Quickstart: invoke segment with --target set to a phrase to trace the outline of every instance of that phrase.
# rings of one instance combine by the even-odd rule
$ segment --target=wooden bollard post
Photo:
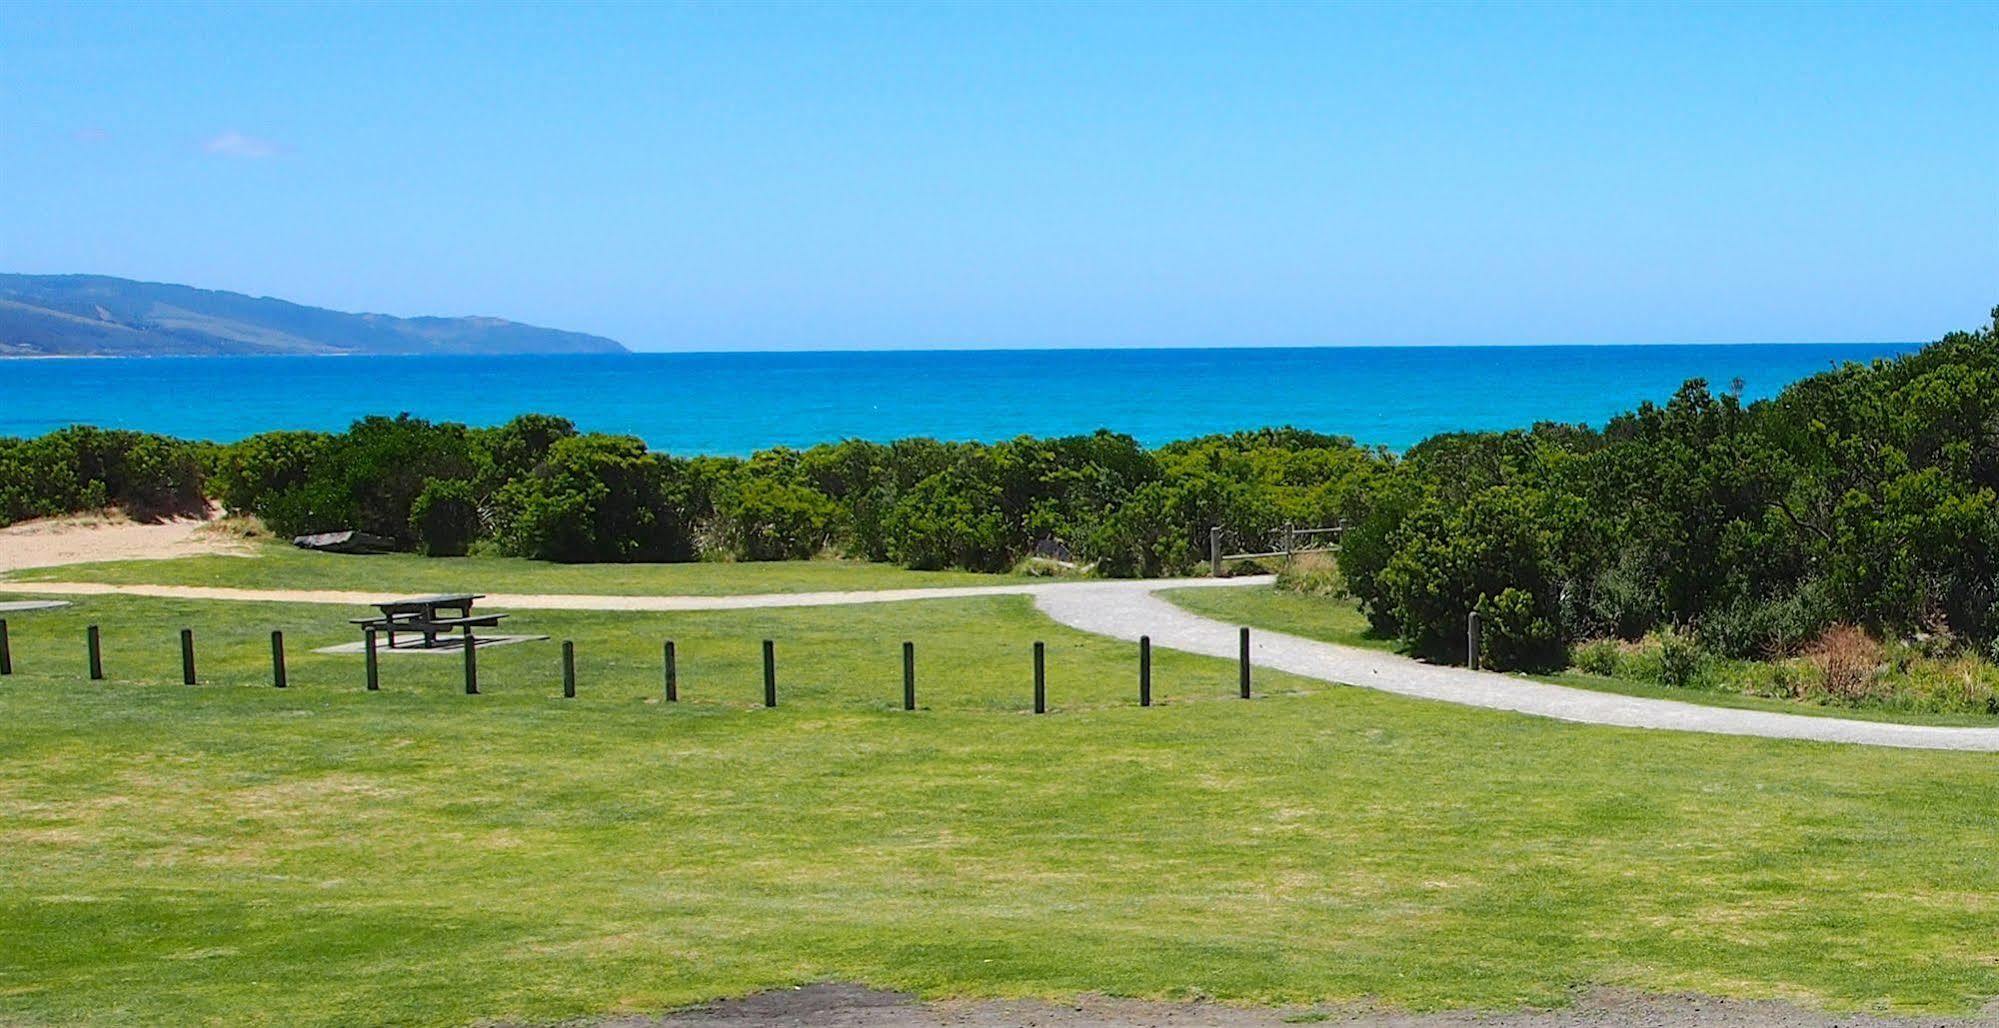
[[[762,643],[764,691],[764,707],[771,708],[777,707],[777,698],[774,651],[774,641],[765,638]]]
[[[913,641],[904,641],[902,647],[903,669],[903,710],[912,712],[916,707],[915,653]]]
[[[478,695],[476,640],[470,625],[464,625],[462,631],[464,670],[464,690],[466,695]]]
[[[365,686],[367,691],[379,691],[379,670],[377,644],[377,629],[370,627],[364,630],[365,648]]]
[[[573,641],[565,640],[561,648],[563,687],[563,698],[574,698],[576,694],[575,662]]]
[[[1149,636],[1141,635],[1139,642],[1139,702],[1142,707],[1152,706],[1151,655],[1151,642]]]
[[[11,651],[6,619],[0,619],[0,675],[9,675],[13,674]]]
[[[101,650],[101,638],[99,626],[93,624],[88,626],[86,631],[87,641],[88,673],[90,680],[102,680],[104,676],[102,667]]]
[[[1034,703],[1034,713],[1043,715],[1046,710],[1045,667],[1045,647],[1043,642],[1037,640],[1033,645]]]
[[[271,634],[271,647],[273,670],[273,684],[275,688],[287,688],[288,682],[282,631],[273,630]]]
[[[677,702],[678,698],[676,647],[672,639],[664,642],[663,652],[664,674],[664,697],[667,702]]]
[[[1221,526],[1211,526],[1209,537],[1211,572],[1211,577],[1221,577],[1223,568],[1221,545]]]
[[[183,628],[180,633],[180,644],[183,678],[183,685],[192,686],[197,684],[197,678],[194,651],[193,633],[191,629]]]
[[[1242,626],[1239,635],[1239,680],[1240,698],[1251,699],[1252,688],[1250,629]]]
[[[1469,612],[1467,619],[1467,667],[1475,669],[1480,666],[1480,654],[1482,642],[1481,635],[1481,618],[1479,612],[1475,609]]]

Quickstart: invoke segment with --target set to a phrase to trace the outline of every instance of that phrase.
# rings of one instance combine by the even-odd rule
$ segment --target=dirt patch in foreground
[[[116,560],[160,559],[207,554],[249,555],[252,549],[240,539],[216,529],[214,510],[208,518],[178,518],[152,522],[134,521],[116,513],[26,521],[0,529],[0,575],[19,569]]]
[[[617,1028],[744,1028],[762,1026],[828,1028],[1194,1028],[1268,1028],[1305,1023],[1392,1028],[1576,1028],[1587,1026],[1662,1028],[1930,1028],[1999,1025],[1999,1007],[1973,1019],[1881,1017],[1821,1012],[1774,1001],[1735,1001],[1692,996],[1652,996],[1613,990],[1596,990],[1565,1009],[1501,1014],[1469,1012],[1410,1014],[1350,1008],[1241,1008],[1208,1003],[1177,1004],[1087,997],[1066,1005],[1034,1001],[920,1001],[909,995],[840,984],[821,984],[721,1001],[659,1017],[624,1018],[599,1023]]]

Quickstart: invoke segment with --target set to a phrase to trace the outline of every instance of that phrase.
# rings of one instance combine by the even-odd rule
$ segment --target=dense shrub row
[[[1999,309],[1992,328],[1952,335],[1903,359],[1844,367],[1794,384],[1773,400],[1747,405],[1691,381],[1663,406],[1648,404],[1597,429],[1545,424],[1526,431],[1441,436],[1426,441],[1377,475],[1350,516],[1341,569],[1376,628],[1434,659],[1464,659],[1463,614],[1474,607],[1483,612],[1489,660],[1502,667],[1555,667],[1573,641],[1601,636],[1636,639],[1663,628],[1684,631],[1700,648],[1730,657],[1793,654],[1844,622],[1888,638],[1950,638],[1982,650],[1999,632]]]
[[[747,458],[676,458],[648,451],[636,438],[581,434],[562,419],[530,414],[491,430],[405,418],[364,418],[342,434],[276,431],[219,450],[211,489],[230,510],[259,515],[280,535],[357,528],[431,554],[459,554],[482,541],[499,552],[562,561],[665,561],[713,557],[748,560],[803,558],[829,551],[923,568],[1007,569],[1041,542],[1055,540],[1108,575],[1188,572],[1205,561],[1209,525],[1226,524],[1242,538],[1260,538],[1286,521],[1329,522],[1389,461],[1384,453],[1360,449],[1347,440],[1291,430],[1270,430],[1180,442],[1153,451],[1114,433],[984,444],[911,439],[888,444],[848,441],[801,450],[771,449]]]
[[[70,429],[34,440],[0,440],[0,515],[10,519],[114,503],[161,511],[197,505],[203,484],[231,510],[257,514],[282,535],[357,527],[433,555],[479,548],[564,562],[798,558],[829,551],[923,568],[1007,569],[1048,539],[1110,576],[1186,573],[1205,561],[1208,527],[1223,526],[1232,545],[1257,544],[1284,523],[1349,524],[1333,583],[1356,596],[1376,628],[1432,659],[1463,660],[1465,613],[1482,613],[1489,664],[1511,668],[1559,667],[1579,639],[1664,637],[1668,666],[1680,645],[1729,657],[1794,653],[1844,623],[1887,637],[1947,638],[1989,647],[1999,632],[1999,309],[1992,328],[1952,335],[1912,356],[1819,374],[1753,406],[1691,381],[1663,406],[1647,404],[1600,429],[1569,425],[1433,437],[1400,457],[1294,428],[1205,437],[1150,449],[1116,433],[983,444],[914,439],[765,450],[747,459],[665,456],[628,437],[579,434],[567,420],[532,414],[488,430],[403,417],[362,419],[344,433],[272,432],[217,449],[131,433]]]
[[[203,467],[213,447],[144,433],[71,426],[31,440],[0,436],[0,524],[117,506],[141,518],[199,513],[203,508]]]

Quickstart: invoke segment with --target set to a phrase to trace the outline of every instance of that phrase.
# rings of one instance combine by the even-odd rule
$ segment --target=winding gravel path
[[[1717,707],[1669,700],[1633,697],[1542,683],[1503,674],[1428,664],[1397,655],[1315,641],[1274,632],[1252,630],[1252,660],[1255,665],[1331,682],[1359,686],[1408,696],[1592,724],[1908,748],[1999,752],[1999,728],[1922,726]],[[1036,594],[1036,606],[1058,623],[1083,631],[1132,641],[1149,634],[1154,645],[1216,657],[1235,658],[1239,647],[1238,627],[1186,611],[1157,594],[1157,584],[1088,583]],[[1256,584],[1269,579],[1227,580]]]
[[[1718,707],[1661,699],[1632,697],[1536,682],[1508,675],[1428,664],[1400,656],[1258,630],[1252,632],[1252,658],[1256,665],[1311,678],[1421,698],[1592,724],[1895,747],[1999,752],[1999,728],[1922,726]],[[1041,582],[986,586],[708,596],[629,596],[569,594],[491,594],[486,602],[502,608],[671,612],[827,606],[1007,595],[1029,595],[1044,614],[1067,627],[1129,641],[1148,634],[1157,646],[1228,659],[1237,656],[1238,627],[1186,611],[1157,594],[1162,589],[1243,587],[1269,584],[1270,577],[1182,579],[1099,582]],[[0,581],[0,592],[43,596],[132,595],[164,598],[364,606],[382,598],[378,592]]]

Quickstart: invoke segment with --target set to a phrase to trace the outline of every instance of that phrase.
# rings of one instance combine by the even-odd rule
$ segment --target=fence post
[[[774,641],[766,638],[762,643],[764,686],[764,707],[771,708],[777,707],[776,677],[775,672]]]
[[[1034,699],[1034,713],[1041,714],[1046,712],[1045,668],[1045,647],[1043,642],[1037,640],[1033,645]]]
[[[1151,684],[1151,642],[1149,636],[1141,635],[1139,642],[1139,700],[1142,707],[1152,706]]]
[[[1469,612],[1467,619],[1467,642],[1468,646],[1467,667],[1475,669],[1479,667],[1480,661],[1482,640],[1481,635],[1481,618],[1479,612],[1475,609]]]
[[[377,646],[377,630],[370,626],[364,630],[365,646],[365,674],[367,691],[379,691],[379,676]]]
[[[1240,697],[1244,699],[1252,698],[1252,686],[1250,629],[1242,626],[1239,631],[1239,679]]]
[[[462,631],[464,658],[464,683],[466,695],[478,695],[476,641],[470,625],[464,625]]]
[[[102,680],[104,676],[102,668],[101,651],[101,641],[99,625],[88,625],[86,633],[87,639],[88,673],[90,680]]]
[[[1295,546],[1295,524],[1287,521],[1284,526],[1284,554],[1287,565],[1293,560]]]
[[[914,645],[912,641],[904,641],[902,648],[903,666],[903,707],[905,711],[914,711],[916,707],[916,690]]]
[[[1221,526],[1211,526],[1209,534],[1209,540],[1211,571],[1211,577],[1222,577]]]
[[[563,686],[563,698],[574,698],[576,694],[576,685],[574,647],[573,641],[565,640],[562,644],[561,651]]]
[[[273,666],[273,687],[282,689],[287,687],[288,683],[282,632],[274,629],[271,634],[271,647]]]
[[[672,640],[666,640],[663,647],[664,685],[664,697],[666,702],[678,702],[676,646]]]
[[[13,674],[11,652],[7,623],[5,619],[0,619],[0,675],[9,675]]]
[[[183,676],[183,685],[192,686],[197,684],[197,676],[194,652],[193,633],[191,629],[183,628],[180,633],[180,646]]]

